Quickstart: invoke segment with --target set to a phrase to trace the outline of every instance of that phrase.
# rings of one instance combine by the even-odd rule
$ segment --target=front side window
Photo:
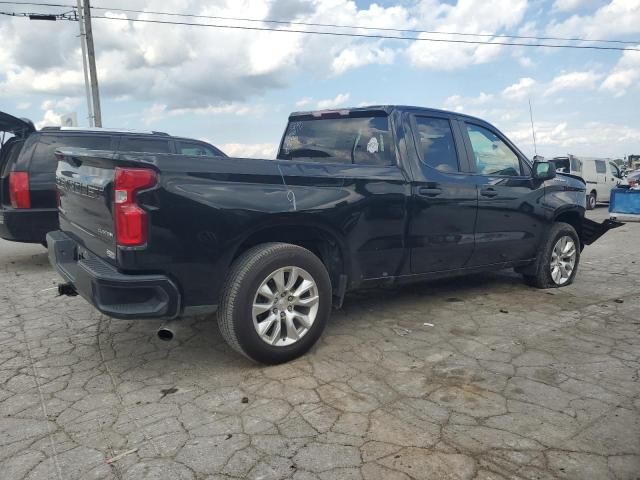
[[[571,171],[573,172],[582,173],[582,161],[574,157],[571,157]]]
[[[281,148],[277,158],[283,160],[293,160],[320,163],[333,163],[386,166],[393,164],[393,146],[388,116],[368,116],[364,117],[332,118],[293,120],[289,122]]]
[[[417,136],[416,141],[420,159],[423,164],[442,172],[459,172],[459,167],[458,160],[452,131],[450,123],[447,119],[428,117],[415,117]]]
[[[596,160],[595,162],[596,168],[596,172],[602,174],[606,174],[606,166],[605,161],[601,160]]]
[[[484,175],[517,176],[521,175],[520,163],[517,155],[511,150],[507,144],[491,131],[483,127],[472,124],[466,124],[469,137],[475,158],[476,168],[476,173]]]
[[[30,166],[30,170],[41,172],[55,172],[57,165],[57,161],[54,154],[57,149],[68,147],[73,147],[84,148],[94,150],[111,150],[111,137],[108,135],[83,135],[71,136],[63,135],[59,136],[51,135],[42,135],[33,155]]]
[[[622,177],[620,171],[618,167],[615,163],[611,162],[610,161],[610,166],[612,175],[617,178],[621,178]]]

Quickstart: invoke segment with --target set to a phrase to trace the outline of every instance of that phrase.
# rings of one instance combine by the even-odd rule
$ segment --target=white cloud
[[[596,4],[598,0],[555,0],[552,7],[553,10],[561,12],[567,12],[582,8],[590,7]]]
[[[374,63],[381,64],[389,64],[393,63],[395,54],[393,50],[389,48],[380,48],[367,45],[354,45],[356,46],[346,48],[336,56],[332,63],[332,69],[334,73],[341,74],[351,69]]]
[[[43,101],[41,105],[41,110],[47,110],[51,109],[60,110],[64,111],[66,113],[70,112],[77,108],[81,103],[82,99],[78,97],[65,97],[61,99],[48,99]]]
[[[397,50],[405,47],[401,42],[386,47],[378,40],[283,33],[165,25],[128,22],[127,16],[138,19],[159,18],[151,14],[107,13],[112,20],[95,19],[93,26],[95,32],[98,72],[102,97],[116,99],[125,96],[144,102],[155,102],[166,106],[167,110],[197,107],[215,107],[222,103],[241,102],[272,89],[285,87],[296,72],[302,71],[321,77],[338,74],[372,63],[388,64],[393,61]],[[63,22],[52,26],[39,24],[36,29],[22,19],[0,18],[0,38],[4,39],[0,53],[0,96],[39,94],[71,96],[83,91],[84,85],[76,25]],[[158,1],[145,0],[135,3],[138,9],[185,11],[205,15],[262,18],[287,12],[299,21],[398,28],[414,25],[409,7],[371,5],[363,9],[351,0],[304,1],[300,0],[164,0],[161,9]],[[131,8],[126,0],[113,0],[109,6]],[[224,21],[231,26],[241,22]]]
[[[522,100],[530,96],[537,84],[535,80],[526,76],[525,78],[521,78],[518,82],[507,87],[502,91],[502,96],[507,99],[512,100]]]
[[[221,103],[217,105],[209,105],[200,107],[170,108],[165,104],[156,103],[144,112],[146,123],[151,123],[171,117],[181,116],[186,114],[207,115],[258,115],[263,113],[264,107],[260,105],[250,105],[238,102],[232,102],[230,103]]]
[[[482,40],[492,41],[492,36],[503,29],[515,27],[523,20],[527,5],[527,0],[486,0],[481,2],[470,0],[459,0],[455,5],[426,1],[420,2],[418,9],[424,23],[431,30],[442,32],[457,32],[490,35]],[[411,63],[418,67],[442,70],[450,70],[476,64],[486,63],[496,58],[504,47],[489,45],[458,44],[438,42],[418,41],[412,43],[407,49],[407,54]],[[433,38],[455,40],[464,39],[458,36],[450,35],[419,34],[422,39]]]
[[[313,102],[313,98],[309,97],[306,97],[299,100],[295,103],[296,107],[300,107],[298,108],[304,107],[309,105]]]
[[[595,89],[598,81],[603,76],[592,71],[578,71],[576,72],[570,72],[559,75],[552,80],[545,91],[545,96],[548,96],[564,90],[591,89]]]
[[[453,95],[445,99],[443,106],[445,109],[460,112],[467,112],[468,107],[476,107],[488,104],[494,100],[494,95],[481,92],[477,97],[465,97],[458,95]],[[472,114],[476,115],[480,115],[481,111],[476,111]]]
[[[330,109],[342,106],[348,101],[350,97],[350,93],[339,93],[335,98],[321,100],[317,102],[317,108],[322,110],[323,109]]]
[[[631,88],[635,86],[636,90],[640,85],[640,52],[626,51],[611,72],[607,75],[600,88],[603,90],[611,92],[616,96],[622,96]],[[635,47],[640,49],[640,45]]]
[[[270,159],[274,159],[277,153],[278,145],[273,143],[246,144],[240,143],[227,143],[219,146],[220,149],[228,155],[232,157],[259,158]]]
[[[607,157],[621,157],[631,152],[640,142],[640,129],[633,126],[599,122],[591,122],[577,125],[566,122],[550,122],[535,122],[536,138],[539,153],[549,158],[555,156],[568,153],[591,156],[600,155]],[[533,152],[533,145],[530,124],[524,121],[505,130],[510,139],[526,150]]]
[[[56,112],[50,109],[48,109],[44,112],[43,117],[40,121],[36,121],[35,125],[38,130],[45,126],[60,126],[62,123],[62,114]]]
[[[567,32],[571,32],[571,36],[587,38],[609,38],[614,37],[618,38],[626,34],[637,34],[640,23],[640,0],[611,0],[610,2],[602,6],[590,15],[573,15],[567,19],[558,23],[552,22],[547,29],[548,34],[560,36],[567,36]]]

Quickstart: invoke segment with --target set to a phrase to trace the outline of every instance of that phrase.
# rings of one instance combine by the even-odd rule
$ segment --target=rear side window
[[[163,139],[131,137],[122,137],[120,141],[119,151],[128,152],[160,153],[170,153],[170,149],[169,140]]]
[[[278,159],[304,161],[319,163],[333,163],[386,166],[393,164],[393,145],[387,116],[365,116],[367,117],[296,120],[291,121],[288,125]]]
[[[416,139],[419,156],[422,163],[441,172],[459,172],[459,167],[458,160],[452,131],[450,123],[447,119],[427,117],[415,117],[416,126],[417,128]]]
[[[184,142],[182,141],[178,143],[178,153],[183,155],[196,156],[206,156],[210,157],[217,156],[223,156],[222,152],[213,149],[203,144],[196,142]]]
[[[606,174],[607,170],[606,169],[606,165],[605,161],[601,160],[597,160],[595,161],[596,171],[597,173]]]
[[[91,149],[96,150],[111,150],[111,137],[107,135],[58,136],[50,135],[42,135],[33,155],[29,168],[31,171],[44,172],[55,172],[57,165],[57,161],[54,154],[57,149],[65,147],[74,147]]]

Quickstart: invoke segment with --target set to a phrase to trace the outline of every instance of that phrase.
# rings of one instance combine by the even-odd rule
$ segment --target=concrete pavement
[[[159,321],[115,321],[96,312],[83,299],[56,297],[53,288],[59,280],[48,264],[43,247],[0,242],[0,477],[13,480],[58,479],[359,479],[594,479],[637,480],[640,476],[640,224],[630,224],[612,232],[584,251],[576,283],[564,289],[541,291],[524,286],[519,276],[507,271],[394,289],[359,292],[348,297],[343,310],[335,312],[321,341],[309,355],[283,366],[265,367],[250,363],[226,347],[212,318],[187,320],[175,341],[166,344],[154,338]],[[607,214],[602,207],[592,214],[601,221]]]

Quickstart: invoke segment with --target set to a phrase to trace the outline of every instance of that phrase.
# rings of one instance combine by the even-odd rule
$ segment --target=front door
[[[544,228],[541,204],[544,194],[543,183],[532,179],[530,169],[521,156],[500,133],[487,124],[479,124],[462,121],[462,128],[467,144],[467,148],[476,172],[474,176],[478,190],[478,212],[475,233],[475,249],[468,266],[483,266],[534,258],[541,239],[540,235]]]
[[[467,170],[466,156],[462,137],[454,120],[445,114],[441,115],[431,115],[425,116],[417,115],[412,117],[410,121],[415,149],[409,147],[411,156],[415,156],[413,166],[412,200],[409,233],[411,273],[425,273],[445,271],[458,269],[466,265],[473,252],[477,201],[476,185]]]

